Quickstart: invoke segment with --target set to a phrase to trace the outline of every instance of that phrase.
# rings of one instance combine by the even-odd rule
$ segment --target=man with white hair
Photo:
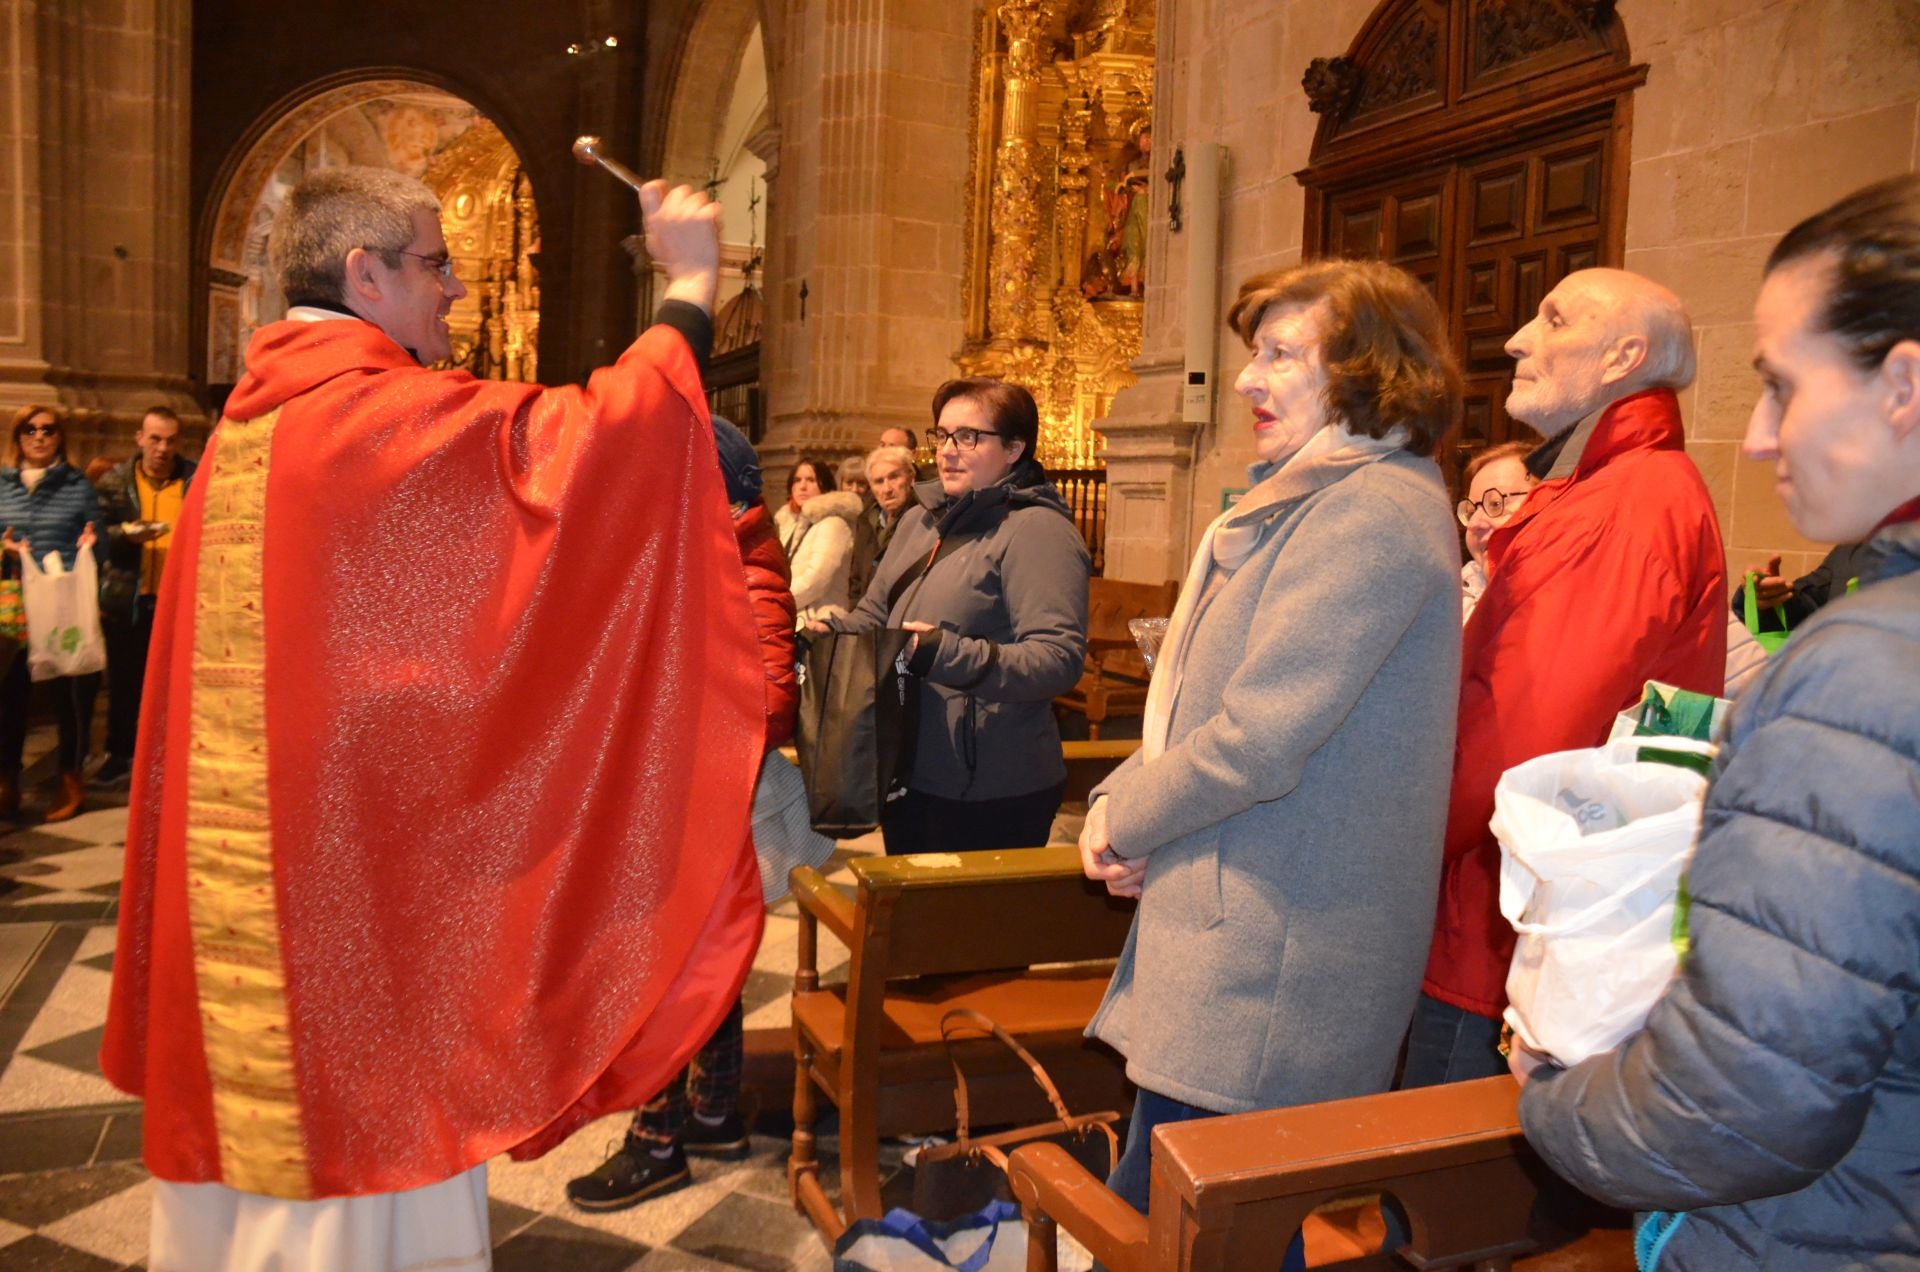
[[[763,672],[697,366],[710,343],[719,210],[696,192],[650,184],[640,196],[649,252],[669,278],[661,320],[583,388],[495,382],[427,366],[450,357],[447,311],[462,294],[431,192],[396,172],[348,168],[312,174],[290,192],[272,230],[271,256],[293,309],[258,332],[178,520],[157,610],[134,782],[103,1073],[145,1102],[144,1159],[155,1180],[151,1267],[484,1269],[490,1261],[484,1162],[499,1152],[536,1157],[594,1118],[639,1104],[663,1087],[732,1007],[759,938],[762,905],[747,816],[765,734]]]
[[[912,451],[903,446],[883,444],[865,456],[864,469],[871,491],[855,526],[853,555],[850,567],[848,609],[857,607],[902,518],[917,502],[914,491],[916,472]]]
[[[1412,1087],[1493,1075],[1506,1067],[1496,1048],[1514,934],[1498,911],[1499,849],[1489,829],[1495,785],[1503,771],[1538,755],[1600,744],[1617,713],[1638,700],[1649,678],[1713,695],[1722,688],[1726,653],[1723,550],[1709,493],[1683,447],[1684,433],[1675,391],[1691,382],[1695,367],[1688,316],[1676,296],[1653,282],[1624,271],[1596,268],[1567,275],[1506,347],[1518,363],[1506,411],[1547,437],[1526,461],[1538,483],[1515,518],[1491,534],[1487,547],[1488,586],[1464,631],[1459,728],[1437,923],[1401,1081]]]

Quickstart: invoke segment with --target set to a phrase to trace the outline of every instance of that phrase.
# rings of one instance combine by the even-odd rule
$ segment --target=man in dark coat
[[[916,473],[911,450],[903,446],[881,446],[867,457],[865,466],[870,492],[855,523],[853,554],[850,562],[847,610],[857,608],[905,513],[919,504],[914,492]]]
[[[96,785],[114,785],[127,781],[133,760],[149,642],[172,529],[195,470],[195,462],[176,454],[180,420],[171,409],[158,405],[146,413],[136,436],[136,455],[110,468],[96,485],[109,551],[100,589],[100,616],[108,653],[108,713],[104,761],[92,777]]]
[[[1781,558],[1776,553],[1757,574],[1755,595],[1760,607],[1760,629],[1764,631],[1797,630],[1812,614],[1856,585],[1870,558],[1865,543],[1849,543],[1835,546],[1815,569],[1789,582],[1780,574]],[[1735,581],[1731,605],[1736,617],[1744,617],[1744,578]]]
[[[1772,253],[1756,309],[1756,365],[1765,387],[1743,443],[1747,458],[1774,461],[1777,488],[1797,531],[1817,540],[1868,545],[1859,591],[1832,601],[1795,634],[1735,706],[1713,770],[1690,879],[1690,949],[1681,973],[1641,1030],[1613,1049],[1563,1071],[1516,1047],[1513,1070],[1526,1085],[1519,1112],[1527,1138],[1556,1171],[1596,1198],[1651,1213],[1640,1224],[1641,1269],[1913,1269],[1920,1260],[1920,819],[1920,177],[1905,176],[1862,190],[1792,229]]]

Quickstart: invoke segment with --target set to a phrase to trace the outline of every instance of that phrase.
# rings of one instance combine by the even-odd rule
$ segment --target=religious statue
[[[1106,247],[1114,278],[1113,291],[1117,296],[1136,297],[1142,293],[1147,239],[1148,196],[1150,187],[1151,127],[1147,117],[1136,120],[1130,131],[1135,149],[1134,160],[1106,193],[1109,227]]]

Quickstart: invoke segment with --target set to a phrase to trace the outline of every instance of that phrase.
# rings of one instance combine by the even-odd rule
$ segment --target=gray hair
[[[439,216],[439,199],[421,182],[396,171],[366,167],[342,167],[319,171],[305,177],[288,195],[275,217],[269,239],[269,260],[284,294],[293,301],[309,299],[340,304],[344,299],[346,256],[357,247],[376,251],[391,268],[399,266],[399,254],[414,238],[413,214],[420,210]]]
[[[857,480],[863,482],[867,480],[864,461],[859,456],[850,456],[843,459],[838,465],[836,471],[836,480],[843,490],[849,480]]]
[[[1662,387],[1681,391],[1693,382],[1697,363],[1690,318],[1682,301],[1666,287],[1629,271],[1600,268],[1582,272],[1602,276],[1598,280],[1619,309],[1613,325],[1615,338],[1638,334],[1647,339],[1647,356],[1626,384],[1629,392]]]
[[[915,470],[913,453],[907,448],[900,446],[882,446],[873,450],[866,456],[864,465],[868,480],[872,481],[876,467],[896,467],[906,469],[911,475]]]

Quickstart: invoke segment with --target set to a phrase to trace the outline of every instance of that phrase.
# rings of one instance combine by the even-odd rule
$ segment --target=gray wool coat
[[[1140,907],[1111,985],[1088,1030],[1127,1056],[1129,1077],[1143,1088],[1210,1110],[1241,1113],[1386,1090],[1415,1000],[1432,930],[1453,753],[1460,650],[1459,554],[1443,482],[1435,462],[1397,451],[1358,466],[1331,456],[1285,468],[1271,488],[1255,487],[1233,520],[1265,522],[1259,545],[1197,611],[1164,754],[1147,764],[1137,754],[1104,782],[1111,847],[1123,857],[1149,857]]]

